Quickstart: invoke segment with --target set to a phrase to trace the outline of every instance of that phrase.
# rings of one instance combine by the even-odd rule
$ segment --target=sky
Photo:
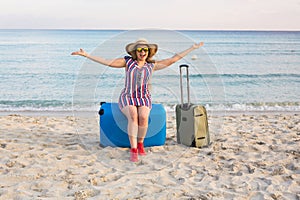
[[[146,1],[140,0],[0,0],[0,29],[118,29],[127,30],[134,29],[157,28],[180,30],[285,30],[296,30],[300,31],[300,0],[150,0]]]

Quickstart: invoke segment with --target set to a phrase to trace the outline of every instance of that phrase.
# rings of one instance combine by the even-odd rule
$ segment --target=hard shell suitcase
[[[100,146],[104,147],[108,146],[117,147],[130,147],[130,144],[127,132],[127,123],[128,123],[127,119],[122,112],[121,112],[117,103],[108,103],[102,102],[99,112],[100,118],[99,124],[100,126]],[[166,138],[166,112],[162,104],[152,104],[152,108],[150,112],[149,117],[148,128],[146,136],[144,140],[144,146],[146,147],[153,146],[157,146],[164,145]]]
[[[208,146],[210,143],[210,138],[208,124],[207,113],[205,107],[201,105],[197,105],[190,103],[189,79],[188,65],[180,65],[180,76],[181,98],[181,104],[176,105],[176,115],[177,137],[177,141],[179,144],[183,144],[187,146],[195,147],[199,147]],[[187,84],[187,94],[188,102],[184,104],[183,97],[182,68],[186,68]]]

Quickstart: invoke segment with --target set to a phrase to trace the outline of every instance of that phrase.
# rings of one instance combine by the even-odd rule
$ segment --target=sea
[[[92,55],[112,59],[126,56],[125,45],[141,38],[146,38],[149,42],[158,44],[159,48],[154,60],[166,59],[188,48],[197,42],[204,41],[204,46],[195,50],[176,63],[165,69],[154,72],[151,82],[151,91],[153,103],[162,103],[168,111],[173,111],[177,104],[189,102],[206,106],[208,111],[228,112],[233,111],[243,112],[254,111],[275,111],[300,112],[300,32],[296,31],[216,31],[194,30],[177,30],[146,29],[144,30],[0,30],[0,112],[74,112],[78,111],[97,112],[101,102],[118,102],[118,96],[124,85],[124,68],[111,68],[92,61],[83,57],[71,55],[71,52],[77,51],[81,48]],[[182,87],[180,83],[180,67],[183,63],[188,65],[188,77],[186,68],[182,68]]]

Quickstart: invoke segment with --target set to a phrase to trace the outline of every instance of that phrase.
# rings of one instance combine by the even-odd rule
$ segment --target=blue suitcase
[[[100,128],[100,146],[104,147],[108,146],[117,147],[130,147],[129,139],[127,133],[127,119],[123,113],[120,110],[117,103],[108,103],[102,102],[99,112],[100,118],[99,122]],[[144,142],[144,147],[155,146],[159,146],[164,145],[166,138],[166,112],[164,108],[161,104],[152,104],[152,108],[150,112],[147,133]]]

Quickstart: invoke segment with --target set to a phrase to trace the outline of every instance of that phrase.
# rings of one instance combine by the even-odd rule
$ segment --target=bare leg
[[[137,144],[138,126],[138,111],[136,106],[132,106],[130,105],[125,107],[121,110],[123,114],[127,117],[128,121],[127,132],[128,130],[128,135],[131,147],[132,148],[137,148]]]
[[[149,108],[145,106],[140,106],[142,107],[138,107],[138,139],[138,143],[143,143],[145,137],[147,132],[148,126],[148,122],[149,118],[150,110]]]

